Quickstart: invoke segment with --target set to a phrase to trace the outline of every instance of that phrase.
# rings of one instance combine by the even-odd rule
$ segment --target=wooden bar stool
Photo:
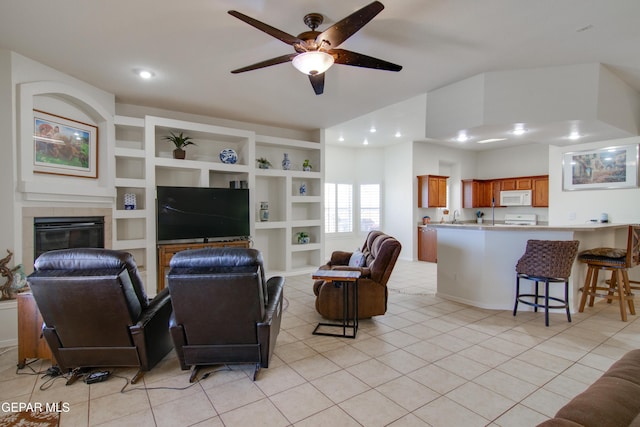
[[[578,251],[579,241],[533,240],[528,240],[525,252],[516,265],[516,295],[513,315],[516,315],[519,302],[533,307],[536,313],[539,307],[545,308],[545,325],[549,327],[549,309],[565,309],[569,323],[571,321],[569,298],[569,276]],[[549,283],[559,283],[564,282],[564,299],[549,296]],[[520,293],[520,278],[534,281],[535,294]],[[538,288],[539,281],[546,285],[544,295],[539,295]],[[550,301],[554,301],[560,304],[550,305]]]
[[[579,308],[579,312],[583,312],[588,296],[589,298],[589,307],[593,306],[595,297],[606,298],[609,304],[614,300],[619,300],[621,317],[622,321],[627,321],[627,306],[632,315],[636,314],[634,305],[632,289],[640,290],[639,281],[630,281],[628,275],[628,269],[640,264],[640,225],[630,225],[628,230],[627,249],[601,247],[583,251],[578,256],[578,260],[587,264],[588,269]],[[605,285],[598,286],[599,270],[611,271],[611,278],[605,281]]]

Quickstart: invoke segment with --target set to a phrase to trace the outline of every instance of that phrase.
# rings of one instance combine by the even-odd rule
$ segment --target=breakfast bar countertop
[[[545,223],[541,223],[536,225],[522,225],[506,224],[502,222],[496,222],[494,226],[491,221],[484,220],[483,223],[472,222],[444,223],[432,223],[424,225],[420,224],[417,226],[422,227],[477,230],[496,231],[505,231],[509,230],[524,231],[597,231],[607,229],[627,228],[629,224],[601,223],[593,223],[591,222],[582,224],[560,225],[549,225]]]

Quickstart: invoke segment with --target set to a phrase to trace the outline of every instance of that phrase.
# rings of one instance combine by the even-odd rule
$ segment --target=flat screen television
[[[200,239],[206,242],[210,239],[220,240],[246,237],[250,236],[249,201],[249,189],[243,189],[157,186],[157,238],[158,242],[175,240]]]

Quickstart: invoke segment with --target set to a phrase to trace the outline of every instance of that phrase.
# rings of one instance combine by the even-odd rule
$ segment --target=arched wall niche
[[[60,82],[41,81],[20,84],[18,88],[18,155],[18,191],[22,193],[25,200],[41,200],[59,201],[61,197],[65,199],[80,197],[82,202],[103,203],[113,203],[115,195],[112,173],[114,128],[113,117],[107,109],[88,94],[72,86]],[[97,163],[97,179],[63,175],[46,174],[34,172],[33,123],[33,109],[39,110],[98,127]]]

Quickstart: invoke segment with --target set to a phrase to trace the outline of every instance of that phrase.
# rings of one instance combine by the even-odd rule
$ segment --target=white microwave
[[[513,190],[509,191],[500,191],[500,206],[532,206],[532,190]]]

